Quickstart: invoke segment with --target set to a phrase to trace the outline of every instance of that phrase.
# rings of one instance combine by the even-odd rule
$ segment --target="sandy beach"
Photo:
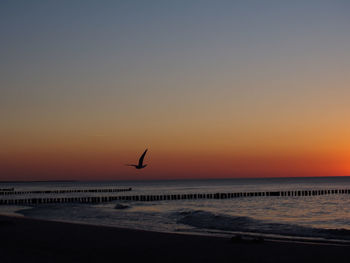
[[[0,216],[0,255],[2,263],[13,262],[132,262],[250,262],[348,262],[349,246],[318,244],[313,244],[267,241],[260,243],[232,243],[229,238],[163,233],[108,227],[75,224],[6,216]]]

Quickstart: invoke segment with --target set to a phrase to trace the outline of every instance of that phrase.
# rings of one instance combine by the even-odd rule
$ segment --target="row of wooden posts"
[[[0,192],[5,191],[14,191],[14,188],[2,188],[1,187]]]
[[[0,199],[0,205],[23,205],[28,204],[30,205],[56,203],[96,203],[109,202],[117,200],[124,201],[152,201],[175,200],[205,199],[226,199],[230,198],[253,197],[258,197],[271,196],[275,197],[282,196],[315,196],[320,195],[343,194],[350,194],[350,189],[333,189],[329,190],[309,190],[287,191],[250,192],[224,193],[202,193],[180,194],[154,195],[136,195],[128,196],[124,195],[112,196],[78,197],[54,197],[16,199]]]
[[[54,194],[73,193],[98,193],[117,192],[123,192],[130,191],[133,189],[131,188],[120,188],[116,189],[112,188],[108,188],[106,189],[71,189],[51,190],[47,190],[41,191],[43,190],[27,191],[12,191],[0,192],[0,195],[14,195],[33,194]]]

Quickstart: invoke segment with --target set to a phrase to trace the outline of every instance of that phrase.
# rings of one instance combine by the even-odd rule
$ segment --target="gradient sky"
[[[350,176],[350,5],[348,1],[305,1],[0,1],[0,180],[54,180],[149,179],[302,176]],[[135,162],[147,146],[150,150],[145,159],[149,166],[139,171],[123,164]]]

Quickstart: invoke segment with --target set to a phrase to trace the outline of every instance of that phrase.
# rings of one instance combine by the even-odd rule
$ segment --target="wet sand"
[[[262,243],[232,243],[229,238],[163,233],[143,231],[110,227],[96,226],[66,223],[16,217],[0,216],[0,263],[15,262],[136,262],[294,262],[349,262],[350,258],[349,254],[350,246],[266,241]]]

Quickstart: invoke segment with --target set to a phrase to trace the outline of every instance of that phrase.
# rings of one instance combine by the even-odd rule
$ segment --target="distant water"
[[[296,197],[250,197],[219,200],[208,199],[144,202],[122,201],[114,201],[109,203],[95,204],[45,204],[33,207],[29,206],[0,206],[0,213],[17,213],[28,217],[63,221],[74,222],[167,232],[193,233],[211,235],[232,235],[232,233],[250,233],[281,238],[293,238],[298,237],[317,239],[332,239],[350,241],[350,194]],[[307,190],[324,189],[350,189],[350,177],[325,177],[321,178],[291,178],[196,180],[150,181],[114,181],[92,182],[50,182],[16,183],[0,183],[0,188],[14,187],[16,191],[92,188],[125,188],[132,187],[132,192],[116,193],[97,193],[93,195],[124,195],[202,193],[258,191]],[[64,196],[83,196],[87,193],[71,193]],[[30,194],[31,197],[45,196],[43,194]],[[19,198],[19,196],[8,196],[5,198]],[[54,197],[54,194],[46,194],[46,196]]]

